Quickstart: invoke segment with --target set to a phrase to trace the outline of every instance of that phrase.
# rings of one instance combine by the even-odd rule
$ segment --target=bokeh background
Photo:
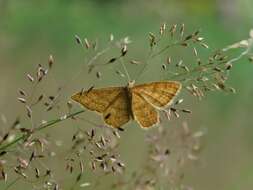
[[[50,54],[54,55],[55,61],[54,70],[51,78],[54,82],[46,83],[41,91],[45,90],[52,94],[56,92],[56,87],[65,83],[78,72],[85,59],[85,55],[75,42],[74,37],[77,33],[81,37],[106,41],[112,32],[117,39],[127,36],[134,42],[134,51],[142,55],[143,47],[147,47],[147,32],[152,31],[157,31],[161,23],[165,22],[169,24],[178,23],[185,23],[186,30],[191,31],[200,28],[204,37],[211,48],[220,48],[238,41],[248,38],[249,31],[253,26],[253,0],[247,0],[147,0],[75,0],[71,1],[65,0],[0,0],[0,114],[6,115],[7,120],[12,121],[18,115],[24,112],[22,105],[16,101],[18,88],[29,88],[25,75],[35,70],[38,64],[46,64]],[[235,63],[228,82],[237,90],[237,94],[211,93],[201,101],[197,101],[190,98],[186,101],[186,105],[192,107],[193,113],[187,120],[192,130],[205,129],[207,133],[203,140],[204,148],[200,156],[200,160],[195,165],[188,168],[185,183],[190,185],[197,189],[214,190],[237,190],[253,188],[253,100],[253,87],[252,83],[253,67],[246,59],[242,59]],[[145,149],[144,134],[134,123],[121,138],[121,146],[122,156],[132,170],[141,163],[141,155]],[[68,135],[74,128],[68,120],[60,128],[53,128],[47,131],[52,134],[56,140],[60,140],[67,144],[72,139]],[[85,72],[77,79],[66,92],[65,96],[67,97],[82,86],[87,87],[95,80]],[[109,73],[105,73],[105,77],[96,83],[97,86],[121,85],[125,82],[113,76]],[[44,114],[36,116],[38,120],[44,117],[51,119],[57,117],[57,113],[53,114]],[[155,79],[147,76],[142,80],[147,81]],[[3,182],[0,182],[0,190],[3,186]],[[19,187],[26,185],[21,183]]]

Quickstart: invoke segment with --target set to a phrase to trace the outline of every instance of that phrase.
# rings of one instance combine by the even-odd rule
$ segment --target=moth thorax
[[[128,88],[132,88],[134,86],[135,82],[136,81],[132,80],[128,82]]]

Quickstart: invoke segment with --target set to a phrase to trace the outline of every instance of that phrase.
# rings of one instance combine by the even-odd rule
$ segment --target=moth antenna
[[[148,61],[151,56],[151,55],[150,53],[146,62],[142,68],[141,69],[137,76],[136,81],[140,78],[143,73],[145,73],[146,70],[148,65]]]
[[[127,77],[128,81],[128,82],[132,81],[128,71],[127,70],[127,69],[122,59],[120,59],[121,64]]]

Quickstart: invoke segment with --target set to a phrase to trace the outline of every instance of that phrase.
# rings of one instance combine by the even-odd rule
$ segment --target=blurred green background
[[[253,26],[253,0],[247,0],[168,0],[39,0],[35,1],[29,0],[0,0],[0,114],[5,114],[8,120],[12,121],[19,113],[23,112],[23,108],[16,100],[18,88],[24,88],[28,87],[25,74],[34,70],[38,63],[46,65],[49,54],[53,54],[55,59],[54,76],[55,83],[46,84],[47,91],[52,94],[56,92],[55,88],[70,79],[79,69],[84,60],[84,53],[76,44],[74,38],[75,34],[92,39],[99,38],[102,42],[106,41],[112,32],[117,39],[128,36],[133,40],[136,51],[141,54],[147,42],[147,33],[157,31],[162,22],[166,22],[170,25],[176,23],[185,23],[187,31],[192,31],[201,27],[202,34],[211,48],[220,48],[238,41],[248,38],[249,31]],[[193,106],[193,113],[188,119],[190,127],[197,130],[202,128],[209,129],[204,139],[204,149],[201,155],[201,160],[188,170],[185,182],[198,190],[237,190],[253,188],[253,108],[253,87],[252,83],[253,67],[245,58],[234,64],[230,77],[229,83],[237,90],[237,94],[211,93],[202,101],[185,100],[188,104]],[[136,155],[141,155],[141,150],[145,148],[143,132],[135,126],[135,128],[130,127],[122,137],[122,157],[132,169],[141,162],[134,162]],[[66,93],[66,97],[78,90],[83,86],[88,87],[94,78],[84,73]],[[47,132],[55,134],[55,138],[67,143],[70,138],[67,134],[75,128],[70,126],[71,122],[65,122],[63,130],[51,129]],[[117,81],[117,77],[112,77],[98,82],[98,86],[115,85],[121,85],[124,83]],[[47,117],[53,119],[54,115],[46,114],[39,117]],[[144,81],[150,81],[147,76]]]

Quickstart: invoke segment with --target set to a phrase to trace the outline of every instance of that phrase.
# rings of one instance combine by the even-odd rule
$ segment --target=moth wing
[[[79,103],[88,109],[92,111],[96,111],[100,113],[104,112],[105,110],[114,100],[124,89],[123,87],[108,87],[110,88],[93,89],[89,91],[79,92],[71,96],[71,99]]]
[[[160,82],[156,82],[148,83],[140,85],[137,85],[132,88],[132,92],[135,93],[141,94],[141,95],[146,101],[154,106],[154,107],[159,108],[165,108],[170,105],[173,101],[174,97],[178,94],[181,88],[181,83],[174,81],[164,81]]]
[[[132,110],[134,118],[142,128],[148,128],[153,126],[158,123],[158,114],[154,107],[149,103],[148,103],[142,95],[136,92],[132,92]]]
[[[124,124],[128,122],[130,119],[130,107],[127,93],[124,87],[108,87],[110,88],[94,89],[90,90],[92,91],[87,91],[81,92],[74,94],[71,98],[75,101],[79,103],[88,109],[92,111],[96,111],[103,114],[103,118],[106,124],[107,124],[113,127],[119,127]]]
[[[103,113],[103,117],[106,124],[115,128],[117,128],[121,126],[129,121],[131,117],[130,102],[128,95],[126,90],[124,90],[114,99],[108,107]]]

